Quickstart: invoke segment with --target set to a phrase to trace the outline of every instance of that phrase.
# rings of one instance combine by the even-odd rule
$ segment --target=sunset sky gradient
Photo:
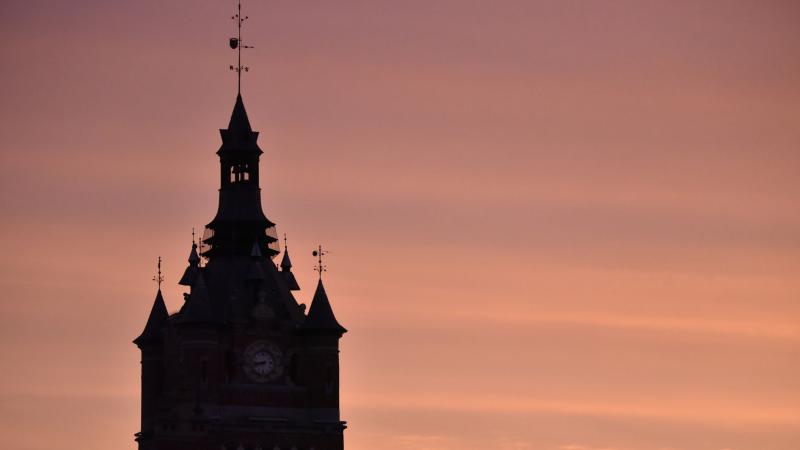
[[[246,1],[248,54],[243,94],[253,127],[261,132],[263,201],[266,214],[287,234],[303,302],[309,303],[315,276],[311,251],[319,242],[330,248],[326,286],[337,316],[349,332],[342,340],[342,407],[348,450],[798,450],[800,444],[800,3],[792,1],[473,1],[467,0],[341,1]],[[0,242],[4,256],[0,260],[0,449],[133,449],[139,418],[139,353],[131,341],[142,329],[155,294],[155,259],[164,257],[166,303],[172,312],[182,303],[178,281],[188,257],[192,227],[201,228],[217,210],[219,129],[227,123],[235,99],[234,54],[226,45],[234,30],[232,1],[27,1],[0,3]]]

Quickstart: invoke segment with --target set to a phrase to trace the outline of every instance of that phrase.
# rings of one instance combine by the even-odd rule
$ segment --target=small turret
[[[164,380],[164,341],[166,337],[166,329],[169,317],[160,288],[159,288],[152,308],[143,332],[133,342],[141,351],[141,429],[136,435],[138,441],[142,442],[151,438],[154,430],[154,419],[158,406]],[[156,280],[161,280],[160,270]]]
[[[143,332],[132,342],[140,347],[148,343],[158,343],[162,341],[163,337],[163,330],[167,322],[169,316],[162,295],[161,290],[159,289]]]
[[[294,275],[291,271],[292,265],[288,252],[288,243],[285,234],[284,237],[284,251],[282,259],[280,265],[281,271],[280,271],[285,281],[288,288],[293,291],[296,291],[300,290],[299,284],[298,284]]]
[[[197,251],[197,245],[193,242],[188,260],[189,264],[179,282],[180,285],[187,286],[192,286],[199,272],[199,268],[200,258]]]
[[[320,278],[310,307],[308,315],[302,327],[303,331],[307,332],[323,334],[336,334],[340,336],[348,331],[339,324],[334,314],[323,285],[321,277]]]

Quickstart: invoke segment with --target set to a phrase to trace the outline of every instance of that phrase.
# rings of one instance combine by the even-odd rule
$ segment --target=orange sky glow
[[[330,250],[326,286],[338,318],[350,331],[342,340],[342,417],[350,423],[344,439],[348,450],[797,450],[800,445],[800,4],[790,1],[315,1],[248,1],[246,37],[256,48],[247,53],[243,95],[253,127],[261,132],[263,210],[288,237],[303,302],[309,303],[314,281],[312,249],[320,242]],[[200,229],[216,212],[218,129],[226,125],[235,99],[229,1],[32,1],[0,3],[0,243],[5,257],[0,258],[0,449],[133,449],[139,418],[139,353],[131,341],[141,331],[153,299],[156,256],[164,258],[166,306],[176,311],[182,299],[178,282],[190,249],[192,227]]]

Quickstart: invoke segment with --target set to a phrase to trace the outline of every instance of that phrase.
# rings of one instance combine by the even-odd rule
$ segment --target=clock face
[[[283,373],[282,358],[282,353],[279,347],[275,343],[264,340],[260,340],[254,342],[247,347],[244,353],[244,370],[248,377],[257,382],[265,382],[273,380]]]

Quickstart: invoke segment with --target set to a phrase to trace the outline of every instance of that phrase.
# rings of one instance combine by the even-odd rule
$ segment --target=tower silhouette
[[[259,159],[263,152],[257,144],[258,132],[253,131],[239,90],[227,129],[221,129],[222,144],[217,152],[220,164],[219,206],[198,245],[192,241],[187,267],[178,284],[189,288],[179,311],[169,315],[160,286],[142,334],[133,341],[141,351],[141,430],[135,434],[139,450],[342,450],[345,424],[339,417],[339,339],[347,330],[337,322],[320,276],[308,313],[291,292],[299,290],[285,247],[280,269],[273,260],[280,252],[275,226],[263,213],[260,196]]]

